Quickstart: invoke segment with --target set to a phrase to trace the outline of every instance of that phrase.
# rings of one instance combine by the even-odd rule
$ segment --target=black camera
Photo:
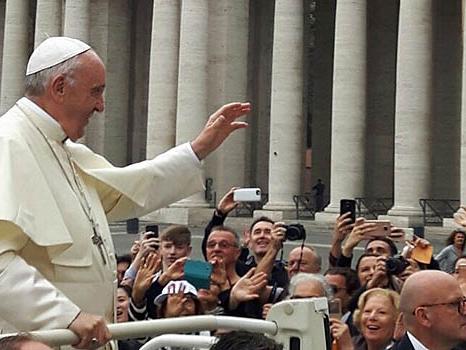
[[[305,240],[306,236],[306,232],[304,226],[300,224],[291,224],[289,225],[284,225],[285,229],[286,229],[285,236],[285,240],[293,241],[300,240]]]
[[[397,275],[403,272],[410,264],[404,257],[400,256],[395,256],[393,257],[389,257],[386,262],[386,266],[387,274],[393,275]]]

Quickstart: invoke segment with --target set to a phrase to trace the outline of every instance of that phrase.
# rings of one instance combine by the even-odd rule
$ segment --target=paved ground
[[[328,264],[327,260],[333,228],[332,225],[317,223],[314,221],[300,221],[306,227],[307,236],[306,243],[314,246],[323,258],[323,271],[327,268]],[[128,252],[132,242],[139,236],[136,234],[126,234],[126,223],[115,223],[111,225],[111,230],[113,234],[114,242],[117,254],[124,254]],[[439,227],[426,227],[425,232],[426,238],[430,240],[434,246],[434,252],[437,252],[445,246],[445,239],[451,231],[451,229]],[[197,259],[202,259],[202,255],[200,251],[200,246],[203,234],[203,227],[190,227],[193,235],[192,241],[193,251],[192,256]],[[237,218],[233,217],[227,219],[226,224],[231,226],[239,232],[243,232],[249,225],[253,218]],[[284,248],[284,257],[286,258],[290,250],[299,245],[301,242],[286,242]],[[358,247],[355,253],[358,257],[362,252],[362,248]],[[145,224],[144,222],[140,222],[141,231]],[[167,225],[160,225],[161,230]]]

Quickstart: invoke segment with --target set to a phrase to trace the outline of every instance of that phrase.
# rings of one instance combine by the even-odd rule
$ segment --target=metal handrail
[[[363,216],[367,217],[370,216],[376,218],[382,214],[386,214],[393,205],[393,198],[387,197],[373,198],[363,197],[355,198],[356,202],[357,210],[357,216]]]
[[[424,198],[419,199],[419,203],[422,209],[423,213],[423,219],[424,227],[428,223],[434,223],[436,222],[429,221],[427,217],[437,218],[437,222],[442,222],[443,218],[452,216],[458,209],[460,205],[460,200],[456,199],[444,199]],[[440,203],[446,207],[446,211],[442,212],[438,208],[434,207],[433,203]]]
[[[121,340],[133,338],[142,338],[166,333],[189,332],[195,332],[204,330],[227,329],[245,330],[276,335],[278,331],[278,327],[275,322],[237,317],[225,316],[203,315],[199,316],[191,316],[172,318],[154,320],[109,324],[108,328],[114,340]],[[79,340],[76,334],[70,330],[66,329],[60,329],[58,330],[34,331],[30,333],[32,337],[54,346],[74,344]],[[2,334],[0,338],[13,335],[15,334]]]
[[[195,347],[200,348],[205,347],[209,347],[214,344],[217,340],[217,338],[212,336],[190,335],[175,334],[165,334],[154,338],[150,340],[141,347],[140,350],[145,350],[160,349],[160,347],[183,347],[190,348]]]
[[[293,195],[293,201],[295,204],[296,218],[298,221],[301,217],[301,212],[309,212],[312,219],[313,217],[314,219],[315,212],[315,208],[313,204],[313,195],[310,193],[306,193],[298,195]]]

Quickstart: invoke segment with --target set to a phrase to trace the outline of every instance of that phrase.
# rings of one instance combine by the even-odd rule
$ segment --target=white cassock
[[[62,142],[66,137],[58,123],[28,99],[22,98],[0,120],[0,327],[6,332],[5,322],[20,331],[60,328],[66,328],[78,314],[79,310],[104,316],[108,322],[114,322],[114,299],[116,283],[116,265],[113,246],[107,220],[121,220],[142,215],[186,197],[203,189],[202,168],[189,144],[179,146],[153,159],[121,168],[114,167],[102,157],[95,154],[85,146],[70,141]],[[101,238],[103,245],[94,244],[92,240],[93,235],[98,242]]]

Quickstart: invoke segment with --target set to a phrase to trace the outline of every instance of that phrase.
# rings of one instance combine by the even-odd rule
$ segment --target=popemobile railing
[[[311,299],[297,299],[284,301],[273,305],[269,312],[267,320],[262,320],[225,316],[202,315],[133,322],[118,323],[108,325],[113,340],[118,340],[149,337],[154,337],[143,346],[141,350],[154,350],[166,346],[173,346],[190,348],[194,347],[207,348],[217,341],[215,337],[196,335],[185,335],[173,333],[192,333],[207,330],[245,330],[253,332],[265,333],[283,345],[285,350],[330,350],[330,341],[328,329],[328,307],[326,298],[313,298]],[[52,346],[68,345],[76,343],[78,338],[72,331],[65,329],[59,330],[37,331],[30,333],[33,338],[45,342]],[[8,336],[13,334],[5,334],[0,337]]]

